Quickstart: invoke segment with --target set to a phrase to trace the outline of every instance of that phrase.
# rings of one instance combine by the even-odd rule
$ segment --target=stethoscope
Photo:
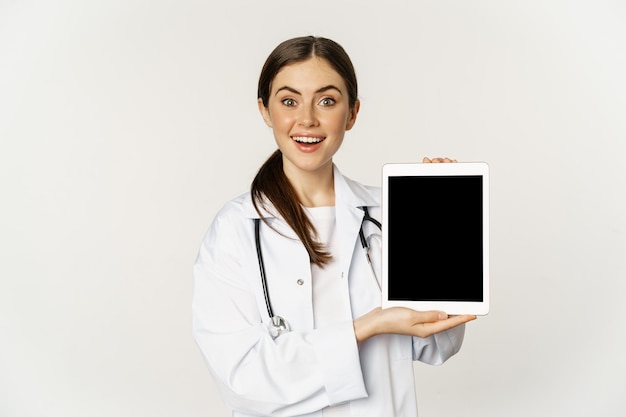
[[[274,314],[269,295],[269,293],[260,239],[260,227],[261,219],[255,217],[255,243],[259,267],[264,298],[268,314],[271,320],[273,328],[271,336],[276,337],[283,333],[288,332],[290,328],[286,320],[282,317]],[[371,245],[369,240],[375,235],[366,238],[363,228],[366,221],[373,223],[382,231],[382,223],[370,216],[367,207],[362,207],[364,213],[359,232],[359,237],[372,273],[372,275],[380,291],[381,285],[377,278],[370,254],[370,249]]]

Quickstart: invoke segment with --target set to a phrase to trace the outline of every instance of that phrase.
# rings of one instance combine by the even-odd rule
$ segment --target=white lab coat
[[[259,217],[253,207],[249,192],[231,201],[219,211],[204,238],[194,267],[193,334],[221,394],[235,417],[258,416],[321,416],[321,408],[350,401],[351,416],[368,417],[416,417],[417,413],[412,361],[417,360],[431,364],[441,364],[461,349],[465,325],[427,338],[392,335],[379,335],[357,345],[352,320],[380,306],[381,294],[374,281],[358,236],[363,214],[362,206],[368,206],[371,216],[380,219],[380,189],[361,185],[343,176],[335,166],[336,217],[341,267],[346,282],[344,296],[349,298],[351,309],[333,326],[316,329],[313,320],[311,268],[307,251],[283,220],[268,213],[274,226],[288,237],[282,236],[261,223],[261,241],[271,302],[274,312],[288,320],[291,331],[274,338],[263,294],[254,238],[254,219]],[[365,234],[380,233],[376,226],[366,223]],[[375,265],[380,266],[380,250],[373,254]]]

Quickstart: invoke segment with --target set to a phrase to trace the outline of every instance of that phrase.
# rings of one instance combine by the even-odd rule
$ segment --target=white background
[[[228,416],[190,333],[192,265],[202,237],[217,209],[228,199],[247,190],[257,168],[274,148],[273,140],[256,109],[256,81],[264,59],[278,42],[293,36],[313,34],[334,38],[347,49],[357,68],[362,104],[359,118],[335,160],[346,176],[378,186],[382,163],[420,160],[424,156],[450,156],[462,161],[487,161],[491,168],[491,313],[469,324],[463,350],[440,368],[415,364],[421,417],[626,416],[626,267],[626,3],[622,1],[498,0],[317,1],[65,0],[3,0],[0,11],[0,417],[93,417]]]

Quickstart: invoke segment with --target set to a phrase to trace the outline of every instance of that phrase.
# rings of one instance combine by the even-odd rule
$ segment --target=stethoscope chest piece
[[[280,316],[271,316],[272,325],[270,328],[270,332],[273,338],[280,336],[281,334],[289,332],[290,330],[288,323]]]

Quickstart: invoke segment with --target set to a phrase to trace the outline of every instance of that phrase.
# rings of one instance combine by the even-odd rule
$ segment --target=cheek
[[[328,125],[333,127],[332,128],[333,130],[338,132],[343,131],[345,131],[349,123],[347,122],[349,121],[348,114],[344,113],[339,113],[341,114],[335,114],[330,118],[328,120]]]
[[[279,112],[275,112],[272,117],[272,122],[274,129],[278,129],[282,130],[289,129],[295,122],[293,117],[288,114],[283,113]]]

